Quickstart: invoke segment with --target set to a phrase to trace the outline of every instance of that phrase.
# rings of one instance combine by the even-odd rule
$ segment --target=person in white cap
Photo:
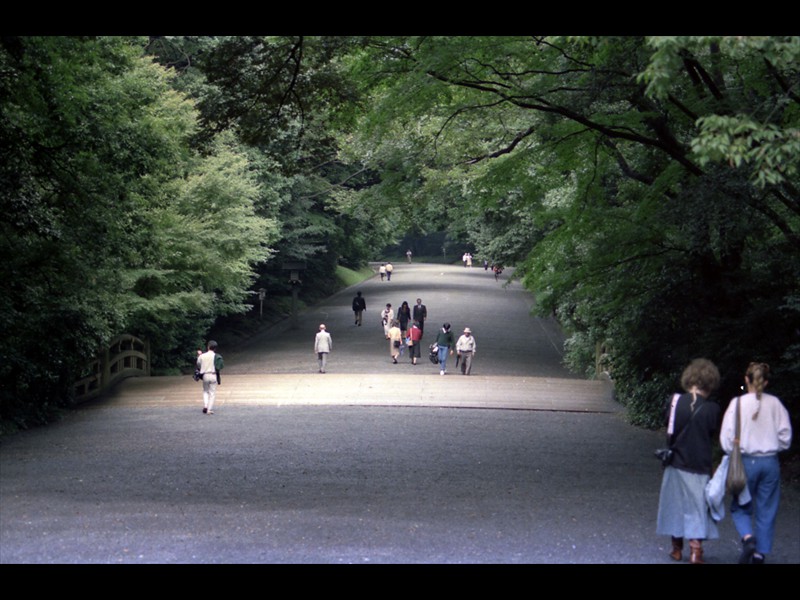
[[[319,331],[316,335],[315,340],[314,350],[317,355],[319,364],[319,373],[325,373],[328,352],[329,354],[332,349],[332,339],[330,334],[326,331],[326,327],[324,324],[320,324]]]
[[[470,328],[465,328],[463,333],[457,341],[456,344],[456,349],[460,362],[461,371],[462,375],[470,375],[472,360],[476,351],[476,343],[475,339],[472,335]]]

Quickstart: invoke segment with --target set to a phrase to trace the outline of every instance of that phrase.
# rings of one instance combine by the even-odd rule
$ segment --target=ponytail
[[[757,400],[761,400],[763,392],[768,382],[770,367],[765,363],[751,362],[747,369],[746,376],[747,381],[755,390]],[[760,409],[760,401],[758,407],[752,418],[757,420]]]

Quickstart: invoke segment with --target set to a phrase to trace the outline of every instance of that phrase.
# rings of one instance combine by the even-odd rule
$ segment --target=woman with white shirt
[[[752,361],[748,367],[745,376],[746,394],[731,401],[723,418],[720,435],[721,448],[728,454],[732,451],[736,428],[736,408],[740,404],[740,444],[748,487],[752,500],[741,507],[734,497],[731,507],[731,517],[742,540],[743,547],[739,560],[739,564],[761,564],[772,548],[775,524],[780,498],[780,469],[778,453],[789,448],[792,437],[792,430],[788,411],[777,397],[764,393],[770,373],[769,365]]]

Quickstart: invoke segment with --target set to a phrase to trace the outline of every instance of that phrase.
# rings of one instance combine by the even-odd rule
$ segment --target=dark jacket
[[[352,308],[354,312],[361,310],[361,311],[366,310],[366,304],[365,299],[361,296],[357,296],[353,299]]]
[[[674,455],[671,465],[678,469],[694,473],[711,475],[712,471],[712,453],[713,441],[716,439],[720,420],[720,409],[717,403],[706,399],[702,396],[698,395],[693,411],[691,405],[693,398],[691,392],[681,395],[676,406],[674,430],[669,441],[673,447]],[[686,428],[685,434],[680,433]]]

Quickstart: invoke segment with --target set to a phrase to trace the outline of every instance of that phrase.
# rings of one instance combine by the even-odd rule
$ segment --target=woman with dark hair
[[[448,354],[452,355],[455,347],[455,339],[451,329],[450,323],[444,323],[437,335],[436,339],[436,343],[438,347],[438,360],[440,367],[440,375],[446,375],[446,362]]]
[[[681,378],[681,384],[686,393],[673,395],[667,419],[668,446],[672,449],[672,461],[664,469],[660,494],[657,521],[657,534],[671,536],[672,544],[671,558],[679,562],[682,558],[684,538],[688,538],[690,550],[689,561],[693,564],[703,564],[703,540],[718,538],[718,531],[705,499],[705,488],[712,472],[712,443],[718,429],[720,409],[716,403],[708,399],[710,395],[719,385],[720,375],[716,366],[708,359],[694,359],[684,371]]]
[[[751,362],[744,377],[747,393],[731,401],[723,418],[720,435],[721,448],[727,453],[731,453],[736,433],[736,413],[739,406],[740,430],[739,440],[751,501],[742,506],[734,497],[731,506],[732,520],[742,540],[742,550],[739,560],[739,564],[761,564],[772,548],[775,524],[780,497],[780,469],[778,453],[791,447],[792,430],[788,411],[777,397],[764,393],[770,374],[769,366],[765,363]]]
[[[402,338],[405,339],[408,335],[409,323],[411,320],[411,310],[409,305],[407,301],[403,301],[400,307],[396,316],[402,334]]]

